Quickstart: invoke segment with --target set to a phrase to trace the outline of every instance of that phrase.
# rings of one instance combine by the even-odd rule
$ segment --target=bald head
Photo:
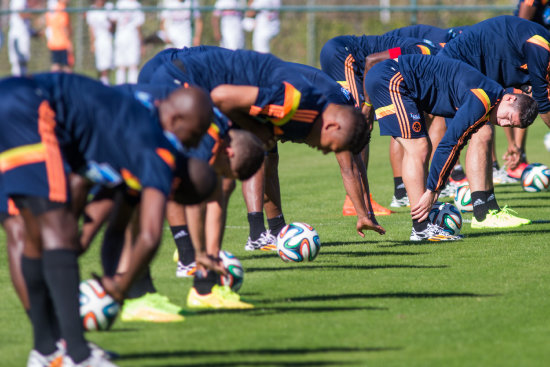
[[[213,106],[209,96],[203,89],[196,87],[190,87],[186,88],[180,88],[171,93],[168,97],[159,103],[159,115],[163,129],[174,133],[183,145],[190,147],[196,147],[200,140],[211,124],[213,112]]]

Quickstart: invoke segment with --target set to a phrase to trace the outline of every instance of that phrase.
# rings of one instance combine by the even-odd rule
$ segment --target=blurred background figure
[[[254,51],[265,53],[270,53],[270,41],[280,32],[279,10],[275,10],[281,7],[281,0],[249,0],[249,7],[253,9],[246,12],[243,22],[243,26],[244,30],[250,32],[253,30],[252,45]],[[261,10],[266,8],[271,10]]]
[[[72,42],[71,40],[72,34],[72,29],[69,15],[65,10],[69,0],[49,0],[48,5],[49,11],[45,14],[47,46],[51,53],[51,71],[71,72],[74,61]]]
[[[165,42],[167,47],[171,47],[180,48],[200,45],[203,26],[201,15],[198,9],[200,5],[199,0],[162,0],[160,6],[164,8],[170,8],[170,10],[163,10],[160,14],[160,36]]]
[[[113,23],[111,20],[112,15],[108,10],[113,9],[113,4],[104,0],[95,0],[92,6],[95,10],[91,10],[86,13],[86,21],[89,27],[90,43],[90,51],[94,53],[95,57],[95,63],[99,78],[102,83],[106,85],[110,85],[110,72],[113,67],[113,39],[112,35],[113,29]]]
[[[216,41],[220,42],[220,46],[226,48],[234,50],[244,48],[245,42],[244,31],[242,27],[243,14],[242,10],[246,4],[244,0],[217,0],[214,6],[214,10],[212,14],[212,22],[213,34]]]
[[[30,59],[31,52],[30,47],[31,28],[30,27],[30,14],[24,12],[27,8],[27,0],[10,0],[10,10],[16,12],[10,14],[9,20],[8,43],[8,54],[11,67],[11,74],[15,76],[20,76],[27,73],[27,66]]]
[[[141,9],[141,4],[136,0],[118,0],[114,9],[127,10],[125,11],[118,11],[113,13],[113,19],[116,25],[114,46],[115,50],[115,56],[114,61],[116,69],[116,84],[132,83],[136,83],[138,78],[138,67],[140,62],[142,50],[141,49],[141,27],[145,20],[145,16]]]

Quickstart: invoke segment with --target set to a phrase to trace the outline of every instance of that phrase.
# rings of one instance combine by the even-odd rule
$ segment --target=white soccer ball
[[[308,224],[300,222],[294,222],[285,226],[280,232],[277,237],[277,250],[281,259],[286,262],[292,262],[313,261],[318,254],[321,244],[317,231]]]
[[[227,275],[221,277],[221,284],[229,286],[233,291],[237,292],[241,287],[243,283],[244,279],[244,270],[240,261],[231,253],[227,251],[222,250],[219,252],[219,256],[222,262],[224,267],[227,271]]]
[[[545,165],[538,163],[534,163],[527,166],[523,171],[521,176],[522,186],[525,191],[530,192],[539,192],[544,190],[548,190],[550,183],[550,169]]]
[[[545,134],[544,139],[544,145],[547,151],[550,151],[550,132],[549,132]]]
[[[451,235],[458,235],[462,227],[462,218],[460,212],[456,207],[451,204],[447,203],[436,202],[433,206],[428,216],[428,220],[432,223],[442,228],[443,230]]]
[[[457,188],[456,195],[455,193],[454,201],[456,208],[463,212],[473,212],[473,207],[470,188],[468,184],[463,184]]]
[[[89,331],[102,330],[108,330],[114,322],[119,312],[120,306],[113,298],[106,293],[100,283],[94,279],[89,279],[81,282],[79,286],[80,292],[79,298],[80,304],[80,314],[84,329]]]

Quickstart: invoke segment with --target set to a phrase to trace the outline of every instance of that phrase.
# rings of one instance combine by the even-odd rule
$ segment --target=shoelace
[[[218,286],[218,291],[222,297],[228,300],[233,301],[240,301],[240,296],[231,290],[229,287],[225,286]]]
[[[511,209],[506,205],[502,208],[501,208],[500,212],[496,212],[497,216],[501,217],[506,216],[510,217],[511,216],[517,216],[518,213],[515,211]]]

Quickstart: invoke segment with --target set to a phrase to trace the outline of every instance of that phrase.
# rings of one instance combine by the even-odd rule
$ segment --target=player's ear
[[[513,94],[506,94],[503,96],[503,100],[504,100],[508,102],[512,102],[516,100],[517,100],[517,96]]]
[[[323,129],[328,131],[333,130],[339,130],[341,127],[340,123],[337,123],[339,122],[333,120],[329,120],[328,122],[327,120],[323,126]]]
[[[226,155],[230,158],[233,158],[235,156],[235,152],[231,146],[229,144],[227,147],[226,145],[225,151]]]

